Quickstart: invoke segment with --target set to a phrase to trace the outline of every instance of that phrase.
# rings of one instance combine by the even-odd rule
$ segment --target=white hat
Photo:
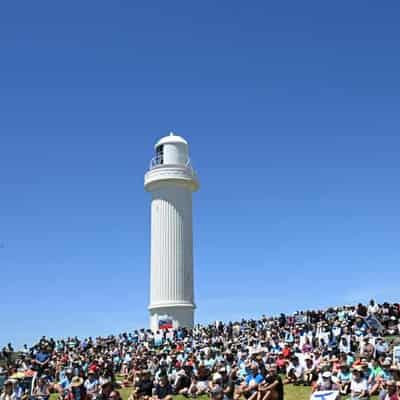
[[[219,373],[214,373],[212,377],[212,381],[215,382],[222,380],[222,375]]]
[[[332,376],[331,372],[327,371],[323,373],[322,376],[322,377],[326,379],[330,379]]]

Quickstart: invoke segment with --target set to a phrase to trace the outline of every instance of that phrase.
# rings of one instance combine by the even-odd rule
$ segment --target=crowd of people
[[[372,301],[368,305],[346,306],[317,311],[299,312],[292,316],[264,317],[257,320],[224,323],[218,322],[205,326],[197,326],[191,330],[184,328],[154,332],[144,329],[109,337],[80,339],[76,337],[59,340],[44,337],[32,347],[24,346],[21,352],[15,352],[10,343],[0,354],[0,400],[48,400],[52,393],[61,400],[121,400],[120,388],[129,388],[130,400],[171,400],[174,395],[189,397],[208,396],[214,400],[284,400],[284,385],[310,386],[311,392],[336,389],[344,399],[368,399],[373,395],[378,395],[380,400],[400,400],[400,366],[393,354],[393,344],[385,338],[389,335],[395,338],[400,332],[400,304],[379,304]]]

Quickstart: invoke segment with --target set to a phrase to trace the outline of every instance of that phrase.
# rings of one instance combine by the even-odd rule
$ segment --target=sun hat
[[[102,387],[109,385],[112,383],[110,379],[105,379],[101,384]]]
[[[390,367],[392,364],[391,359],[386,358],[381,364],[383,367]]]
[[[332,377],[332,373],[329,371],[325,371],[322,375],[323,378],[326,379],[330,379]]]
[[[212,377],[212,380],[214,383],[222,380],[222,375],[219,373],[214,373]]]
[[[82,378],[78,376],[74,376],[71,381],[71,382],[70,386],[74,388],[81,386],[83,383],[84,382]]]

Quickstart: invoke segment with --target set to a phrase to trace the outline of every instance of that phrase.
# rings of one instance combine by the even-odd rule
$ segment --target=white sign
[[[335,400],[339,399],[340,395],[339,396],[339,391],[335,391],[332,390],[328,391],[318,391],[312,394],[310,400]]]
[[[393,364],[396,365],[400,365],[400,346],[395,346],[393,349]]]

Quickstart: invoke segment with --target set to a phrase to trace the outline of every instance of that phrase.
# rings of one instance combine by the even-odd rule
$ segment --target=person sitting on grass
[[[66,396],[64,400],[85,400],[87,399],[86,394],[86,390],[84,385],[84,381],[81,377],[75,376],[71,379],[71,383]]]
[[[382,361],[379,368],[375,368],[376,372],[372,371],[372,375],[374,380],[374,384],[370,390],[370,394],[373,395],[379,394],[384,388],[386,382],[393,380],[393,375],[391,369],[391,360],[388,358]]]
[[[40,377],[36,386],[33,391],[33,397],[37,400],[48,400],[50,395],[48,382],[47,382],[43,376],[41,377]]]
[[[91,399],[97,396],[99,392],[100,388],[100,385],[98,379],[97,379],[93,370],[88,371],[88,376],[84,384],[85,390],[86,388],[86,393],[89,399]]]
[[[304,377],[304,385],[307,386],[312,386],[317,382],[318,378],[318,374],[313,360],[310,356],[306,356],[305,360]]]
[[[224,393],[222,387],[217,385],[210,391],[210,400],[225,400]]]
[[[113,389],[113,385],[111,381],[112,380],[104,380],[101,384],[101,388],[100,392],[98,396],[96,396],[95,400],[109,400],[110,395]]]
[[[379,397],[380,400],[400,400],[399,391],[398,393],[398,388],[395,381],[387,381],[384,389],[381,393]]]
[[[135,384],[135,390],[136,398],[139,399],[145,400],[149,399],[152,395],[154,385],[152,379],[151,380],[151,375],[149,370],[145,370],[140,373],[141,374],[136,375],[138,376],[138,380]]]
[[[276,366],[271,366],[268,370],[264,382],[259,385],[257,400],[284,400],[284,392],[282,380],[277,371]]]
[[[227,371],[226,367],[222,367],[218,370],[222,377],[222,386],[224,394],[224,397],[228,400],[233,400],[234,398],[236,382],[237,382],[237,373],[236,369],[231,370],[230,374],[227,373]]]
[[[175,381],[174,386],[174,393],[177,394],[185,395],[185,397],[188,393],[191,381],[189,377],[184,369],[182,369],[177,372]]]
[[[296,356],[294,357],[293,357],[287,369],[287,378],[285,382],[286,383],[290,383],[295,385],[299,385],[304,384],[304,366],[300,364],[299,358]]]
[[[349,366],[346,364],[341,364],[337,378],[338,378],[338,384],[339,390],[341,395],[348,395],[350,392],[350,388],[352,376],[350,370]]]
[[[315,391],[317,391],[338,390],[338,386],[333,381],[332,377],[332,373],[329,371],[323,371],[315,387]]]
[[[259,372],[259,368],[256,363],[252,363],[249,367],[249,372],[244,381],[240,387],[238,393],[239,397],[242,396],[249,400],[254,400],[257,398],[259,385],[264,382],[264,378]]]
[[[16,400],[16,395],[14,391],[14,382],[10,379],[5,381],[2,393],[0,395],[0,400]]]
[[[156,400],[172,400],[173,398],[173,389],[171,385],[168,380],[168,378],[166,374],[164,374],[160,376],[160,378],[159,382],[156,386],[154,390],[154,394],[153,399]]]
[[[351,396],[349,400],[358,400],[362,399],[365,400],[369,399],[369,395],[368,390],[367,381],[364,377],[362,373],[362,367],[358,366],[353,369],[352,374],[352,378],[350,388]]]

